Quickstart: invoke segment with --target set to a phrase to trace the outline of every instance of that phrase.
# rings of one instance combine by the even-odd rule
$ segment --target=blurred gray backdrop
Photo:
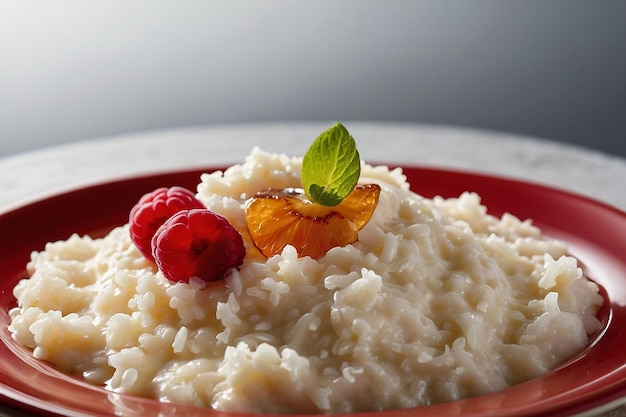
[[[516,133],[590,147],[608,153],[626,156],[626,1],[526,0],[513,1],[327,0],[206,1],[194,0],[68,0],[50,1],[0,0],[0,157],[55,144],[134,131],[205,124],[274,121],[399,121],[474,127]]]

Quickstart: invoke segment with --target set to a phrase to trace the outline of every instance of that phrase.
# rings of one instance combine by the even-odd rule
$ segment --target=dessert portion
[[[13,289],[19,305],[11,313],[10,331],[17,342],[32,349],[34,356],[108,390],[219,410],[267,413],[325,413],[399,409],[461,399],[499,390],[549,372],[581,352],[601,325],[595,316],[603,301],[595,284],[586,278],[565,243],[545,237],[531,221],[506,214],[499,218],[490,215],[475,193],[467,192],[455,198],[425,198],[411,191],[402,170],[360,162],[353,140],[339,123],[320,135],[304,158],[270,153],[255,147],[245,161],[224,171],[202,174],[195,194],[177,188],[156,190],[139,201],[125,224],[102,238],[73,235],[68,240],[48,243],[42,251],[33,253],[28,267],[29,275]]]

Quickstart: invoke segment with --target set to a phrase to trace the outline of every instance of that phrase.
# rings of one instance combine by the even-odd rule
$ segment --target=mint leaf
[[[306,196],[312,201],[328,206],[336,206],[354,190],[360,175],[360,157],[354,140],[345,127],[340,122],[324,132],[315,140],[304,156],[302,166],[302,183]]]

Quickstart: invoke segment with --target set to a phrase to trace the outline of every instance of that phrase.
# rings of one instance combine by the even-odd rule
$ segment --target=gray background
[[[136,131],[196,125],[272,121],[396,121],[463,126],[516,133],[594,148],[603,152],[626,156],[626,1],[525,0],[401,1],[346,0],[332,1],[269,0],[263,1],[127,0],[64,0],[54,1],[0,0],[0,157],[59,143]]]

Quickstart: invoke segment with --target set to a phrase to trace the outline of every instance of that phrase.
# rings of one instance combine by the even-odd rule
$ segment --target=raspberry
[[[179,211],[187,209],[204,208],[204,206],[195,196],[192,192],[182,187],[175,186],[170,188],[159,188],[150,193],[145,194],[131,210],[129,215],[130,235],[132,241],[146,258],[154,262],[155,260],[152,254],[151,242],[155,233],[162,224],[173,215]]]
[[[156,232],[152,241],[153,255],[159,268],[167,278],[173,281],[181,281],[188,282],[191,277],[197,277],[207,281],[213,281],[223,278],[227,271],[242,264],[245,253],[245,249],[242,237],[235,227],[225,218],[215,213],[205,209],[192,209],[179,212],[166,221]]]

